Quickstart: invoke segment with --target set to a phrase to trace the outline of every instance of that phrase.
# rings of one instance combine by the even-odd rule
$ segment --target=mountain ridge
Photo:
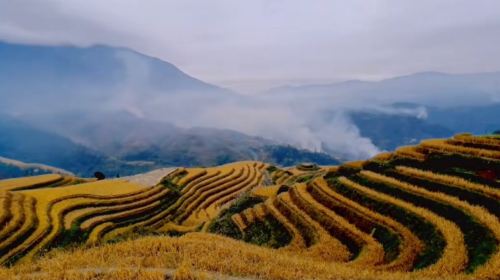
[[[446,136],[432,125],[440,125],[454,133],[465,130],[476,132],[469,124],[461,126],[445,118],[447,111],[439,111],[436,118],[431,114],[432,122],[418,119],[426,112],[391,106],[399,101],[418,105],[431,112],[429,104],[440,109],[444,103],[453,108],[466,104],[472,109],[453,113],[458,118],[468,118],[478,108],[497,96],[500,101],[500,72],[485,74],[463,74],[468,78],[463,81],[457,75],[427,72],[374,82],[352,80],[335,84],[333,91],[330,85],[320,85],[316,91],[296,87],[295,91],[273,96],[242,96],[189,76],[173,64],[126,48],[98,45],[87,47],[20,46],[13,44],[0,43],[0,56],[3,62],[0,66],[0,112],[14,116],[36,127],[59,135],[111,158],[150,162],[152,158],[164,159],[172,155],[172,147],[182,143],[190,143],[190,147],[182,147],[185,158],[176,153],[177,160],[168,164],[189,165],[185,160],[196,158],[211,158],[195,163],[203,165],[220,163],[222,159],[231,160],[250,158],[256,159],[258,154],[275,151],[264,147],[268,145],[282,145],[282,151],[288,150],[287,144],[295,145],[305,152],[302,148],[327,152],[331,158],[353,159],[366,158],[381,149],[389,149],[416,139]],[[371,114],[374,120],[371,125],[386,131],[397,129],[397,122],[387,122],[387,116],[417,114],[415,119],[406,118],[406,125],[419,124],[420,136],[410,129],[385,142],[380,133],[368,133],[359,129],[360,123],[350,117],[350,113],[365,110],[377,110],[384,114]],[[500,125],[494,113],[480,113],[481,117],[474,118],[482,132],[497,129]],[[229,137],[221,128],[244,132],[237,137]],[[201,128],[189,129],[189,127],[215,127],[212,132]],[[217,154],[216,150],[226,151],[230,154]],[[201,151],[202,143],[209,150]],[[263,138],[270,139],[275,143],[268,143]]]
[[[393,80],[397,80],[416,77],[435,77],[439,76],[443,77],[456,76],[464,76],[468,77],[473,76],[500,76],[500,70],[496,71],[478,72],[456,73],[452,73],[437,71],[426,71],[416,72],[404,75],[398,75],[378,80],[349,79],[347,80],[335,82],[317,83],[307,83],[296,85],[284,85],[280,86],[272,87],[264,91],[263,93],[272,93],[276,91],[291,90],[299,90],[303,88],[317,87],[318,88],[338,87],[354,85],[370,84],[374,84],[381,83]]]
[[[236,131],[205,128],[180,129],[172,126],[175,132],[162,131],[158,133],[166,133],[161,137],[145,138],[135,141],[139,146],[126,142],[112,146],[115,140],[106,133],[103,137],[110,140],[109,144],[103,142],[102,146],[91,145],[99,139],[100,135],[89,133],[99,129],[95,126],[90,125],[90,130],[80,130],[88,136],[94,135],[98,138],[87,138],[88,145],[79,144],[49,129],[44,129],[39,126],[34,127],[24,121],[4,115],[0,115],[0,149],[0,156],[22,161],[49,165],[67,170],[81,176],[91,176],[96,171],[101,171],[110,176],[127,175],[144,172],[158,168],[172,166],[211,166],[241,160],[265,160],[281,165],[290,165],[305,161],[309,161],[325,164],[335,164],[340,162],[329,155],[312,152],[294,147],[285,145],[259,137],[252,137]],[[124,125],[119,127],[114,122],[115,130],[108,132],[117,136],[127,132],[127,126],[131,120],[125,120]],[[27,174],[16,170],[5,171],[4,178],[10,175],[22,176]],[[71,125],[78,125],[70,120]],[[103,131],[107,131],[104,125]]]

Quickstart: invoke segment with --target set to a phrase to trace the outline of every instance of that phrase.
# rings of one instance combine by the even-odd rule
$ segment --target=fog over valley
[[[44,134],[48,145],[55,136],[73,151],[86,151],[96,166],[133,165],[143,169],[169,165],[211,165],[246,159],[268,159],[278,164],[291,165],[301,161],[320,161],[325,164],[369,158],[380,152],[415,143],[425,138],[448,137],[458,132],[489,133],[500,128],[500,62],[490,46],[498,40],[492,32],[500,23],[493,8],[481,17],[474,15],[464,21],[465,4],[449,9],[449,17],[445,19],[427,10],[433,4],[427,0],[413,5],[414,11],[420,11],[434,21],[407,26],[408,32],[429,45],[422,48],[392,24],[396,22],[416,23],[407,6],[388,5],[383,1],[365,8],[359,0],[347,5],[334,2],[306,6],[294,0],[286,6],[258,1],[238,7],[231,16],[227,8],[235,5],[224,1],[224,5],[205,6],[207,13],[189,21],[182,18],[185,9],[176,4],[156,2],[146,6],[143,12],[157,18],[156,7],[173,17],[158,19],[157,25],[141,16],[133,27],[124,22],[123,15],[133,14],[134,1],[118,15],[95,18],[92,13],[108,11],[109,4],[94,1],[95,5],[83,8],[74,3],[53,0],[41,6],[34,0],[24,7],[0,3],[0,12],[0,114],[10,129],[23,133],[0,137],[0,156],[44,164],[48,157],[14,153],[14,141],[26,141],[25,145],[36,151],[41,146],[28,138],[30,128]],[[464,44],[448,52],[458,34],[464,37]],[[325,19],[325,24],[312,19],[318,13]],[[320,7],[330,7],[335,20],[326,11],[320,12]],[[449,37],[446,42],[437,35],[445,30]],[[37,10],[53,12],[50,20]],[[354,16],[355,21],[342,17],[342,12]],[[249,21],[258,13],[263,22]],[[437,5],[434,11],[441,12],[448,6]],[[369,31],[377,31],[380,37],[368,36]],[[175,8],[179,11],[175,15],[166,8]],[[487,9],[481,2],[475,9]],[[290,14],[297,15],[296,22],[291,20]],[[164,33],[160,33],[159,25],[165,27]],[[186,8],[195,4],[186,1]],[[220,21],[212,21],[216,14]],[[175,31],[170,24],[177,24]]]
[[[406,280],[500,280],[500,0],[313,0],[211,0],[0,0],[0,280],[171,279],[295,280],[299,279]]]
[[[453,75],[429,72],[374,82],[352,81],[327,85],[308,85],[297,87],[275,88],[257,95],[241,95],[236,92],[203,82],[184,73],[172,64],[125,49],[100,46],[86,48],[27,46],[2,43],[0,51],[6,59],[2,65],[1,92],[4,102],[0,105],[3,112],[66,136],[81,144],[97,149],[126,135],[135,141],[134,145],[148,145],[139,141],[151,141],[175,133],[182,128],[203,127],[229,129],[318,152],[324,152],[343,160],[363,159],[378,153],[384,147],[377,147],[369,137],[364,137],[349,115],[356,112],[411,117],[424,122],[428,116],[428,107],[441,108],[472,106],[483,106],[494,104],[500,97],[499,73]],[[120,120],[120,114],[132,120],[126,121]],[[406,106],[399,106],[400,102],[407,102]],[[28,62],[24,59],[31,56]]]

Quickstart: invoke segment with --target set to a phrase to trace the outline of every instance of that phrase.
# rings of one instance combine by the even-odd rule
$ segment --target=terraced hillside
[[[139,279],[164,279],[166,274],[184,280],[198,277],[219,278],[223,276],[282,279],[500,279],[500,139],[496,136],[476,136],[462,134],[450,139],[426,140],[416,146],[400,148],[392,153],[384,153],[366,161],[351,162],[337,167],[322,167],[306,164],[293,168],[280,168],[259,162],[239,162],[212,168],[177,168],[162,179],[158,185],[146,187],[126,180],[108,180],[82,183],[78,179],[54,175],[0,181],[0,203],[2,207],[0,218],[0,262],[12,268],[0,270],[0,276],[51,279]]]

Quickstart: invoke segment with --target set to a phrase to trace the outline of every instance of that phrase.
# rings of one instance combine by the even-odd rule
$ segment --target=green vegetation
[[[266,216],[263,221],[256,221],[249,226],[245,230],[243,236],[243,240],[249,243],[274,248],[279,248],[285,246],[290,243],[291,237],[287,230],[272,216]]]
[[[497,242],[491,231],[477,221],[471,216],[461,210],[445,204],[439,203],[430,199],[407,192],[395,187],[390,186],[386,184],[377,183],[358,176],[350,178],[363,185],[406,201],[434,212],[439,215],[457,224],[463,232],[468,252],[469,263],[466,268],[466,272],[472,272],[478,266],[484,263],[496,250],[497,246]]]
[[[242,239],[243,236],[237,227],[231,219],[231,216],[238,213],[259,203],[263,202],[262,198],[253,197],[246,194],[240,198],[233,203],[228,209],[222,211],[219,216],[212,222],[208,228],[209,232],[216,233],[231,237],[237,239]]]
[[[425,245],[424,249],[417,258],[414,265],[414,269],[421,269],[433,264],[438,260],[442,253],[446,244],[443,236],[431,223],[416,215],[404,209],[397,206],[370,198],[340,183],[334,179],[330,179],[328,182],[336,191],[352,200],[353,200],[374,211],[390,217],[409,228]]]

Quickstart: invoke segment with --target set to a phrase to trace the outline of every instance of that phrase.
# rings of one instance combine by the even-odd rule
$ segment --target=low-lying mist
[[[396,116],[401,115],[427,118],[425,105],[442,106],[459,106],[463,104],[486,104],[500,97],[500,84],[488,82],[488,76],[456,76],[437,73],[425,73],[378,82],[353,81],[339,84],[274,89],[258,95],[242,95],[201,82],[186,75],[172,65],[128,50],[103,47],[94,47],[91,51],[99,53],[99,59],[86,55],[85,67],[76,66],[68,71],[58,69],[50,71],[41,67],[23,68],[23,65],[15,65],[12,76],[1,78],[4,83],[0,92],[3,101],[0,110],[11,115],[21,117],[75,138],[74,128],[89,119],[102,116],[102,123],[106,123],[108,116],[114,112],[127,112],[137,119],[173,124],[180,127],[208,127],[234,130],[315,151],[328,153],[338,158],[351,160],[368,158],[381,151],[369,138],[362,137],[359,130],[349,117],[350,111],[377,112]],[[73,48],[71,55],[77,55],[90,49]],[[141,126],[141,121],[129,122],[129,130],[134,126]],[[78,117],[64,122],[66,116],[77,113]],[[149,130],[161,130],[163,126],[149,127]],[[110,133],[107,137],[120,137],[119,133]],[[493,80],[499,77],[499,73],[492,73]],[[95,76],[95,69],[99,69],[101,76]],[[39,63],[51,64],[50,60]],[[114,125],[111,120],[109,130]]]

